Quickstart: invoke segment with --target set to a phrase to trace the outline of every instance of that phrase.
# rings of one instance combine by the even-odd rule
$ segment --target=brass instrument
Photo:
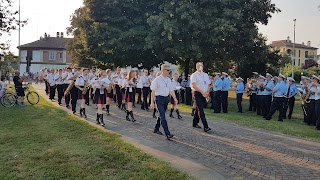
[[[311,100],[309,99],[312,92],[311,91],[308,87],[309,86],[305,86],[306,90],[306,94],[304,95],[302,95],[302,100],[303,100],[305,104],[307,104],[311,102]]]
[[[113,89],[113,77],[112,79],[108,79],[110,80],[110,84],[108,84],[107,89],[106,87],[107,93],[111,93]]]
[[[70,92],[73,87],[74,87],[76,78],[78,78],[78,74],[76,72],[74,76],[73,75],[73,80],[71,82],[68,86],[66,90],[65,91],[64,96],[67,96]]]
[[[86,82],[85,80],[83,91],[82,89],[82,94],[85,95],[90,88],[88,84],[88,79]]]

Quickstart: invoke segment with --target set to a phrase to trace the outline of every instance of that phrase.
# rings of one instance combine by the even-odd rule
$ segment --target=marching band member
[[[270,108],[272,99],[272,91],[274,87],[275,86],[273,81],[270,79],[274,76],[270,75],[272,74],[266,73],[266,80],[262,85],[262,93],[261,91],[262,99],[261,98],[262,106],[262,116],[265,117],[270,112]]]
[[[148,105],[148,96],[150,91],[151,79],[148,75],[148,70],[146,69],[145,68],[143,76],[141,76],[140,80],[140,84],[142,84],[143,88],[142,87],[143,102],[141,108],[143,110],[147,110],[147,111],[149,110]]]
[[[298,90],[296,86],[296,85],[292,84],[296,81],[293,78],[289,77],[287,78],[288,82],[288,88],[286,96],[287,97],[285,105],[285,116],[287,113],[288,107],[289,109],[288,119],[291,119],[292,117],[293,110],[294,108],[295,100],[295,96],[298,92]]]
[[[155,106],[153,109],[153,118],[157,118],[157,119],[160,123],[160,117],[157,117],[156,115],[157,109]],[[156,77],[160,76],[161,75],[161,71],[160,71],[156,73]],[[156,92],[152,91],[151,92],[151,97],[154,97],[156,95],[154,93]],[[153,102],[155,103],[154,100]]]
[[[229,112],[228,111],[228,91],[230,90],[231,86],[230,79],[228,78],[228,74],[226,72],[222,72],[222,81],[221,98],[222,112],[225,113]]]
[[[242,108],[242,101],[244,89],[245,89],[243,81],[245,81],[240,77],[236,79],[237,84],[236,87],[236,95],[237,103],[238,111],[239,113],[243,113]]]
[[[317,119],[317,115],[320,114],[316,112],[316,101],[318,100],[317,98],[319,97],[317,93],[318,91],[319,81],[320,79],[316,76],[314,75],[310,78],[312,78],[312,80],[310,88],[309,87],[310,93],[309,91],[310,95],[309,99],[310,101],[309,105],[308,118],[308,125],[311,125],[316,126]]]
[[[142,103],[141,97],[142,93],[142,84],[140,83],[141,73],[139,70],[137,77],[137,83],[136,92],[138,95],[138,99],[137,103],[140,104]]]
[[[301,76],[301,87],[303,91],[302,93],[304,97],[305,96],[308,94],[309,94],[311,85],[310,83],[311,79],[305,76]],[[302,104],[302,107],[304,111],[304,123],[307,124],[308,124],[309,120],[309,108],[310,110],[309,105],[309,103],[306,103]]]
[[[63,88],[64,84],[63,77],[62,69],[60,69],[59,68],[58,73],[55,74],[55,77],[54,77],[57,90],[58,94],[58,104],[61,105],[62,105],[61,100],[62,102],[63,92]]]
[[[259,78],[259,80],[257,84],[257,90],[256,105],[257,115],[262,115],[262,111],[263,107],[262,106],[263,100],[263,96],[262,92],[264,91],[263,89],[263,85],[265,81],[266,78],[264,76],[260,75],[259,76],[258,80]]]
[[[89,92],[88,93],[88,88],[89,80],[87,76],[88,74],[88,69],[84,69],[83,68],[82,73],[77,79],[75,83],[75,85],[78,89],[78,99],[80,99],[80,114],[81,118],[83,115],[86,119],[87,118],[85,108],[85,97]],[[85,91],[87,92],[82,92]]]
[[[64,71],[62,75],[63,85],[63,93],[65,92],[69,85],[70,84],[68,78],[69,73],[71,73],[71,69],[70,67],[66,67],[65,66]],[[65,96],[65,103],[67,108],[69,107],[70,99],[70,93],[67,93],[69,94]]]
[[[97,72],[96,67],[92,67],[91,72],[89,74],[89,79],[90,81],[94,79],[97,79]],[[86,100],[86,104],[89,105],[89,98],[91,99],[94,104],[94,96],[93,89],[90,85],[90,91],[89,96],[91,96],[87,99]],[[93,82],[89,83],[92,84],[92,83]]]
[[[92,83],[95,104],[96,104],[98,109],[97,112],[96,123],[98,124],[102,124],[100,125],[105,126],[105,124],[103,118],[103,107],[106,103],[106,90],[105,90],[108,85],[105,81],[107,74],[108,73],[104,71],[100,71],[98,77],[92,79],[95,79]]]
[[[121,89],[119,85],[119,79],[121,79],[121,68],[119,67],[116,68],[116,72],[112,77],[114,86],[114,90],[113,92],[115,96],[115,98],[113,99],[115,99],[117,103],[117,107],[120,109],[121,108],[122,100],[122,96]]]
[[[134,95],[134,89],[136,85],[134,81],[134,75],[136,74],[132,70],[128,72],[127,77],[128,78],[124,78],[122,86],[123,87],[125,88],[125,98],[127,103],[127,107],[126,114],[127,112],[126,119],[128,121],[136,122],[134,121],[136,121],[133,115],[133,110],[132,112],[133,107]],[[131,116],[132,119],[131,120],[129,116]]]
[[[137,73],[136,71],[133,71],[133,81],[135,85],[135,87],[133,89],[133,98],[132,107],[135,108],[136,94],[136,89],[138,88],[136,88],[138,80]]]
[[[54,69],[51,69],[49,74],[47,76],[47,82],[49,83],[50,87],[49,93],[50,93],[49,99],[53,102],[55,102],[54,98],[55,94],[55,89],[56,85],[55,78]]]
[[[265,119],[267,120],[271,120],[272,117],[276,110],[279,110],[279,117],[278,121],[282,122],[285,115],[284,104],[287,91],[288,88],[285,82],[285,76],[281,74],[279,74],[278,81],[279,81],[272,91],[274,93],[274,97],[271,105],[269,113],[266,115]]]
[[[49,88],[50,86],[47,80],[48,70],[49,69],[45,68],[43,70],[43,76],[45,88],[45,91],[48,96],[49,93]]]
[[[249,98],[249,111],[256,111],[256,103],[257,99],[256,101],[257,95],[257,83],[255,79],[252,79],[248,80],[247,88],[249,92],[250,92],[252,93],[248,94]]]
[[[174,118],[173,113],[174,109],[176,111],[178,118],[179,119],[183,118],[182,117],[179,112],[178,107],[178,101],[174,101],[174,99],[171,95],[171,104],[170,117]],[[179,82],[178,81],[178,75],[176,72],[173,76],[172,82],[173,88],[174,86],[175,97],[179,97],[179,92],[177,91],[181,90],[176,88],[181,87]]]
[[[154,74],[154,72],[152,68],[150,71],[149,69],[149,75],[148,78],[151,86],[151,82],[155,79]],[[148,108],[151,103],[151,91],[149,88],[149,92],[148,96],[150,94],[149,99]]]
[[[194,92],[195,101],[196,105],[196,109],[194,114],[193,123],[193,127],[196,128],[201,128],[198,124],[199,120],[200,118],[204,127],[204,132],[208,132],[212,129],[208,127],[207,121],[205,117],[204,110],[205,104],[207,103],[206,99],[209,95],[209,86],[210,82],[208,74],[204,73],[203,70],[203,63],[199,62],[197,64],[196,62],[196,67],[197,71],[192,74],[191,79],[191,87]]]
[[[165,112],[167,108],[169,101],[169,95],[171,95],[176,102],[177,100],[175,96],[173,85],[172,87],[171,82],[171,81],[169,77],[168,76],[170,72],[170,65],[164,63],[161,67],[161,75],[155,78],[152,83],[151,86],[151,90],[155,93],[152,93],[152,97],[151,106],[153,108],[155,108],[154,100],[156,102],[156,106],[159,112],[160,116],[160,120],[158,119],[153,132],[161,135],[162,134],[159,129],[161,124],[164,130],[166,136],[168,140],[172,140],[171,139],[174,135],[170,133],[165,116]]]
[[[214,92],[213,88],[214,82],[214,77],[212,76],[210,76],[210,83],[211,81],[210,86],[210,92],[209,90],[211,101],[211,105],[210,109],[213,109],[214,105]]]
[[[214,113],[220,113],[221,111],[221,97],[222,83],[222,79],[220,77],[221,74],[219,73],[215,73],[214,84],[213,86],[214,90],[214,100],[213,98],[214,104]]]
[[[190,79],[191,75],[188,75],[187,79],[186,88],[185,86],[186,90],[186,105],[191,105],[192,99],[193,98],[192,91],[190,85],[191,85],[191,81]]]
[[[181,83],[180,83],[182,88],[181,89],[181,93],[180,91],[181,95],[181,103],[185,103],[186,86],[187,82],[187,81],[185,76],[183,74],[182,79]]]
[[[320,79],[319,77],[315,78],[317,79],[317,84],[316,82],[314,86],[315,88],[314,87],[315,92],[315,107],[316,127],[317,130],[320,130],[320,87],[319,83]]]
[[[118,82],[119,86],[120,86],[121,94],[121,110],[127,111],[126,110],[126,99],[125,97],[126,89],[127,88],[123,87],[123,83],[127,76],[127,72],[123,72],[121,75],[121,77]]]
[[[114,86],[112,80],[112,71],[109,69],[106,70],[106,75],[107,75],[105,79],[106,80],[104,80],[107,85],[107,89],[106,102],[106,109],[107,115],[110,115],[110,109],[111,99],[113,98],[112,87]]]

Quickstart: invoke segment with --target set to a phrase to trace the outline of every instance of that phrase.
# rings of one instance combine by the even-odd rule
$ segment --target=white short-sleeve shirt
[[[50,73],[50,74],[47,75],[47,80],[50,85],[50,86],[54,86],[56,84],[55,81],[55,74]]]
[[[65,77],[64,84],[69,84],[68,76],[68,72],[64,72],[62,75],[63,80]]]
[[[173,84],[172,86],[172,82],[171,79],[167,77],[165,78],[161,75],[160,75],[153,80],[151,84],[151,90],[154,91],[155,91],[155,96],[165,96],[163,97],[169,96],[170,91],[173,91],[175,88]]]
[[[85,82],[86,84],[87,78],[86,77],[81,75],[82,76],[79,76],[75,82],[75,85],[80,86],[84,86]]]
[[[195,82],[197,87],[202,91],[207,91],[208,89],[209,84],[211,83],[209,77],[207,73],[201,72],[203,73],[196,72],[191,75],[191,81],[190,85],[191,84]],[[196,90],[192,87],[191,85],[192,90]]]
[[[57,85],[62,85],[64,82],[62,79],[63,78],[63,74],[61,75],[61,79],[59,74],[58,72],[56,75],[55,73],[54,79],[57,81],[55,81]],[[59,80],[56,80],[57,79]]]

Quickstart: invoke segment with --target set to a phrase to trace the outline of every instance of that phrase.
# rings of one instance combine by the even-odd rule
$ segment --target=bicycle
[[[14,93],[9,92],[7,93],[6,93],[1,97],[0,102],[4,107],[12,107],[16,104],[18,104],[18,99],[19,97],[16,92]],[[40,98],[37,92],[33,91],[31,91],[29,87],[30,83],[28,83],[27,86],[25,86],[23,87],[25,95],[26,98],[29,104],[34,105],[38,104],[40,99]],[[12,88],[14,87],[10,87],[8,88]]]

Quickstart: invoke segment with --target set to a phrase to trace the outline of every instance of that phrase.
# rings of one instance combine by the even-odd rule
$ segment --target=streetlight
[[[294,21],[294,40],[293,47],[292,62],[292,78],[294,78],[294,69],[295,55],[295,33],[296,23],[296,19],[292,20]]]

